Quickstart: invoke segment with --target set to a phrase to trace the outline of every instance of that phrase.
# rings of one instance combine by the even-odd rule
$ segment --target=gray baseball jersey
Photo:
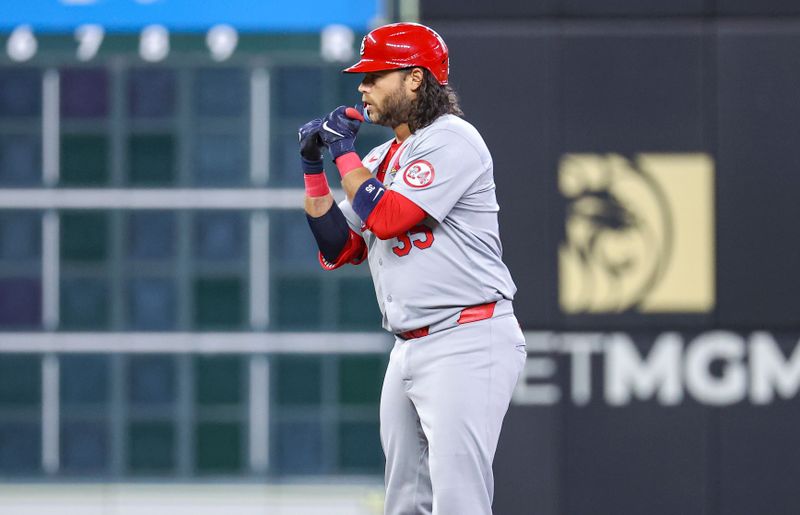
[[[513,313],[511,300],[517,290],[501,258],[492,158],[474,126],[456,116],[446,115],[410,136],[396,151],[384,177],[384,187],[408,198],[429,215],[422,223],[399,237],[381,240],[365,228],[347,200],[339,204],[353,230],[362,234],[368,249],[368,258],[385,329],[398,334],[427,327],[415,335],[399,335],[392,350],[382,389],[380,407],[381,442],[386,456],[384,515],[490,515],[493,492],[492,465],[502,422],[526,356],[524,336]],[[489,317],[466,323],[458,319],[464,308],[497,301]],[[373,174],[390,151],[391,141],[372,150],[362,161]]]
[[[362,232],[368,249],[369,264],[385,329],[397,333],[428,326],[434,331],[437,325],[456,316],[464,307],[513,298],[517,288],[501,258],[502,251],[497,218],[499,207],[496,201],[492,159],[483,139],[471,124],[454,115],[445,115],[410,136],[396,152],[384,178],[385,187],[401,194],[416,204],[429,215],[424,222],[402,237],[380,240],[367,229]],[[391,140],[371,151],[362,161],[373,173],[383,160],[391,145]],[[362,231],[362,221],[345,199],[340,206],[354,232]]]

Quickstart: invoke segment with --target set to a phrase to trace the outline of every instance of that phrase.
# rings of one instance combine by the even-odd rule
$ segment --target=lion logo
[[[570,279],[562,282],[561,303],[567,312],[622,312],[636,307],[662,277],[670,259],[673,230],[668,203],[664,193],[656,181],[624,157],[615,155],[600,159],[573,155],[564,157],[559,176],[559,187],[566,200],[565,240],[560,249],[562,280],[566,274]]]
[[[565,203],[565,222],[563,239],[559,249],[559,293],[562,310],[568,313],[677,312],[707,312],[714,304],[713,268],[713,164],[706,154],[640,154],[633,160],[616,154],[569,154],[562,158],[558,180]]]

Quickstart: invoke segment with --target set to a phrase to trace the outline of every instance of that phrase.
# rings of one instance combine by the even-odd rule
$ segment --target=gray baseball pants
[[[411,340],[396,339],[383,383],[380,408],[381,439],[386,459],[385,481],[386,491],[384,515],[490,515],[494,489],[492,466],[503,419],[526,358],[524,337],[514,314],[503,314],[496,317],[460,325]]]

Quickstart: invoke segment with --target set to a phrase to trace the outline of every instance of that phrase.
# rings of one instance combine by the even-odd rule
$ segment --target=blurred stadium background
[[[451,49],[451,77],[469,119],[481,130],[494,156],[506,258],[520,290],[515,306],[529,342],[529,361],[507,418],[497,457],[495,512],[501,515],[800,514],[796,483],[800,473],[798,390],[800,386],[800,239],[795,228],[800,186],[800,4],[793,0],[419,0],[332,0],[293,4],[268,0],[30,0],[0,5],[0,514],[381,514],[383,461],[378,438],[378,396],[391,338],[383,334],[366,267],[322,273],[302,211],[302,185],[297,167],[296,127],[336,106],[356,102],[358,78],[338,71],[356,57],[362,34],[385,21],[423,21],[441,32]],[[358,141],[362,153],[390,136],[384,128],[364,127]]]

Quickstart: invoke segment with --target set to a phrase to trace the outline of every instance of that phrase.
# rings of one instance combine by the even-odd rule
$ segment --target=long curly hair
[[[441,85],[436,79],[431,72],[423,68],[424,78],[418,90],[407,122],[412,133],[431,124],[437,118],[445,114],[452,114],[460,117],[464,115],[459,103],[458,95],[450,85]]]

